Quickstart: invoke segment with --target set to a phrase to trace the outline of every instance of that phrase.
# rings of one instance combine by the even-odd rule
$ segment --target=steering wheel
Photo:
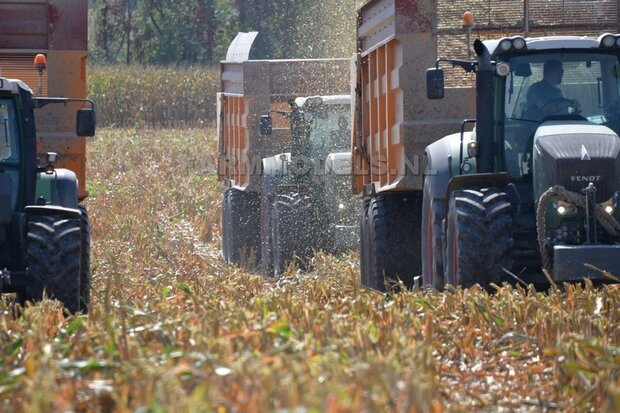
[[[577,114],[581,113],[581,105],[577,100],[561,97],[548,100],[541,105],[540,109],[544,116],[554,115],[555,114]],[[568,110],[572,108],[572,111]]]

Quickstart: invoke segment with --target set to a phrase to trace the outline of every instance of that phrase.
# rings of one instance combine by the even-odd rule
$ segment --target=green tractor
[[[35,97],[29,87],[20,81],[0,78],[0,293],[16,293],[20,303],[39,301],[46,295],[62,302],[68,311],[72,313],[88,311],[90,284],[89,259],[90,228],[86,209],[78,203],[78,181],[73,171],[54,167],[59,155],[55,153],[47,153],[45,160],[37,159],[37,136],[35,130],[35,109],[50,105],[67,105],[71,102],[86,103],[90,107],[78,109],[76,117],[76,135],[81,136],[93,136],[95,129],[95,115],[93,102],[79,99]]]
[[[426,148],[426,169],[423,194],[422,243],[423,282],[440,289],[449,284],[468,287],[475,283],[487,286],[507,280],[538,284],[581,281],[585,278],[607,282],[620,274],[620,79],[620,35],[604,34],[597,38],[569,36],[537,38],[509,37],[491,41],[474,41],[475,61],[438,59],[436,67],[427,70],[427,94],[430,99],[443,98],[444,78],[440,64],[445,62],[476,74],[476,119],[464,121],[460,132],[445,137]],[[474,131],[465,132],[466,124],[475,123]]]
[[[350,139],[351,98],[347,95],[302,97],[289,101],[290,111],[271,111],[290,120],[291,150],[262,159],[263,183],[261,198],[261,246],[263,273],[279,275],[297,258],[302,267],[316,249],[336,254],[355,247],[359,242],[357,219],[360,206],[358,200],[350,196],[351,156],[349,149]],[[264,137],[272,133],[272,118],[269,113],[261,118],[261,133]]]

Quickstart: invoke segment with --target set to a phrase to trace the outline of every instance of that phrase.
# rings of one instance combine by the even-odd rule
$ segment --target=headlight
[[[520,37],[518,37],[513,40],[513,47],[516,49],[521,50],[519,49],[524,49],[526,45],[526,43],[524,39]]]
[[[611,34],[607,33],[598,37],[599,43],[601,48],[602,47],[607,48],[620,47],[620,35],[618,34]]]
[[[574,205],[563,201],[559,201],[558,203],[554,202],[553,205],[556,211],[559,216],[571,216],[576,214],[577,212],[577,207]]]
[[[499,45],[500,50],[504,51],[504,52],[509,50],[512,46],[512,42],[509,39],[505,39],[501,41]]]
[[[601,43],[602,43],[603,46],[608,47],[613,47],[616,41],[616,40],[613,36],[609,35],[603,38]]]
[[[612,205],[608,205],[604,207],[605,212],[606,212],[610,215],[612,215],[614,212],[614,207]]]
[[[512,49],[517,50],[522,50],[526,48],[527,44],[524,38],[516,36],[518,37],[505,38],[500,41],[498,48],[500,52],[506,52]]]
[[[504,62],[498,62],[496,66],[496,74],[501,77],[507,77],[510,72],[510,67],[508,63]]]
[[[476,157],[478,152],[477,143],[476,141],[472,141],[467,144],[467,153],[469,157]]]

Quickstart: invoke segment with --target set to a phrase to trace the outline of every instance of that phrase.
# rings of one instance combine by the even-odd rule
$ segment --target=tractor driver
[[[526,95],[527,103],[523,118],[537,120],[541,120],[546,116],[554,114],[568,114],[570,107],[574,113],[580,113],[580,105],[577,100],[564,98],[562,90],[557,86],[561,84],[564,72],[562,64],[559,60],[551,59],[545,62],[543,68],[543,79],[531,85]]]
[[[330,134],[331,144],[333,149],[341,149],[345,148],[350,145],[351,133],[349,126],[349,122],[346,116],[342,115],[339,115],[338,120],[338,130],[333,130]]]

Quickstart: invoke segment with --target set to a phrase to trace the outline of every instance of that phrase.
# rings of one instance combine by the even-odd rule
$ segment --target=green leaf
[[[169,296],[172,289],[172,287],[170,286],[165,286],[167,287],[163,287],[161,291],[161,296],[162,298],[166,298]]]
[[[21,337],[13,341],[8,347],[7,352],[10,356],[14,356],[18,354],[21,348],[24,341]]]
[[[290,326],[287,322],[283,321],[281,321],[277,323],[268,328],[267,331],[278,335],[283,338],[287,340],[291,337],[293,332]]]
[[[81,315],[76,317],[68,324],[67,328],[67,332],[69,335],[73,335],[84,323],[87,319],[87,316],[83,315]]]
[[[372,344],[376,344],[378,341],[377,327],[376,324],[372,323],[370,326],[369,331],[369,338]]]
[[[191,296],[193,295],[192,291],[189,288],[186,283],[182,282],[178,284],[178,287],[184,292],[188,295]]]

